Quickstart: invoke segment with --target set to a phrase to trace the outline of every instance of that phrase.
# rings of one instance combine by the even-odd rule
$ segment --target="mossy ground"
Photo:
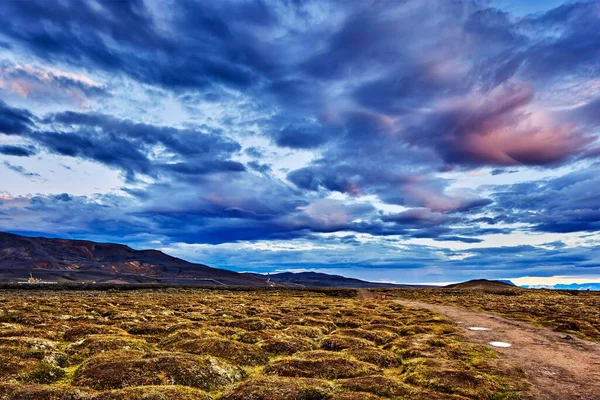
[[[217,291],[197,289],[158,289],[154,290],[53,292],[49,291],[1,291],[0,334],[0,399],[113,400],[211,399],[216,400],[359,400],[382,399],[514,399],[526,385],[524,377],[515,369],[495,365],[494,352],[464,341],[453,323],[430,311],[405,307],[395,302],[331,296],[326,292],[284,290],[276,291]]]

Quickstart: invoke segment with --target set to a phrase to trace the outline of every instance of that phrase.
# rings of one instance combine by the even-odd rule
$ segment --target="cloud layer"
[[[384,264],[389,270],[442,271],[439,279],[485,275],[476,270],[496,261],[505,278],[528,263],[528,273],[551,273],[533,262],[544,258],[552,271],[597,268],[592,246],[600,228],[599,198],[594,189],[599,175],[600,75],[600,7],[597,2],[571,3],[525,15],[513,15],[491,1],[430,2],[142,1],[99,2],[90,0],[58,2],[49,7],[45,1],[9,2],[0,11],[0,170],[5,181],[34,180],[39,191],[5,194],[0,203],[0,229],[125,241],[142,246],[163,246],[180,252],[198,245],[220,266],[242,268],[243,261],[228,254],[246,248],[265,265],[305,268],[329,264],[356,271]],[[120,174],[121,184],[84,196],[52,189],[80,172],[84,161]],[[257,252],[266,243],[286,243],[298,251]],[[521,238],[531,245],[505,251],[501,237],[507,245]],[[346,262],[325,261],[347,252]],[[544,245],[546,236],[549,243],[562,242],[567,249]],[[97,171],[91,177],[102,187],[103,175]],[[382,253],[378,262],[371,254]]]

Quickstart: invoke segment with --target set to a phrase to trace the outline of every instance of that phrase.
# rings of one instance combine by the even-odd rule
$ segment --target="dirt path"
[[[501,359],[513,364],[521,366],[532,384],[530,394],[534,399],[569,400],[573,399],[590,400],[600,400],[600,344],[582,340],[577,338],[565,339],[567,335],[544,328],[539,328],[523,322],[506,319],[496,315],[473,311],[457,307],[431,304],[411,301],[398,300],[402,305],[428,309],[446,316],[463,327],[466,338],[476,343],[487,344],[492,341],[509,342],[512,346],[508,348],[493,348]],[[489,331],[471,331],[467,327],[480,327],[489,328]]]
[[[357,289],[360,299],[365,300],[371,299],[375,299],[379,297],[374,293],[367,289]]]

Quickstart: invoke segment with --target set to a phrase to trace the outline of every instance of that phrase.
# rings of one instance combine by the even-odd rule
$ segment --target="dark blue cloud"
[[[26,110],[12,107],[0,100],[0,133],[8,135],[16,135],[25,133],[33,124],[34,117],[32,113]]]
[[[40,178],[40,176],[38,173],[34,173],[29,171],[23,167],[21,166],[12,164],[8,162],[4,162],[3,165],[7,168],[25,177],[30,178]]]
[[[267,55],[262,52],[260,40],[248,29],[271,21],[269,8],[259,2],[246,2],[235,4],[220,2],[207,3],[182,1],[174,3],[170,10],[173,32],[166,32],[159,27],[156,19],[143,0],[129,0],[116,2],[84,2],[70,1],[58,3],[48,8],[46,1],[14,2],[5,6],[0,14],[0,33],[11,42],[23,46],[42,59],[70,63],[76,65],[84,64],[90,69],[101,69],[116,73],[121,73],[143,82],[176,89],[208,87],[216,83],[243,89],[258,82],[261,74],[271,69]]]
[[[275,142],[278,146],[301,149],[309,149],[319,147],[331,138],[328,131],[322,127],[312,124],[307,124],[295,125],[291,124],[284,127],[274,134]]]
[[[4,155],[22,157],[29,157],[37,154],[36,148],[32,146],[27,146],[5,145],[0,145],[0,154]]]
[[[436,241],[450,241],[468,243],[480,243],[484,241],[481,239],[468,237],[452,236],[440,236],[442,237],[437,237],[433,239]]]
[[[495,202],[497,217],[488,221],[479,220],[481,222],[494,223],[498,221],[518,222],[530,225],[533,230],[543,232],[563,233],[587,231],[591,232],[600,230],[600,197],[592,188],[598,184],[598,165],[583,171],[573,172],[560,177],[546,180],[497,187],[493,196]],[[537,207],[532,207],[533,203]]]
[[[40,147],[51,153],[91,160],[121,170],[129,180],[134,180],[137,174],[153,176],[172,175],[193,176],[219,172],[241,172],[246,170],[241,163],[230,160],[231,156],[241,150],[241,146],[233,140],[226,137],[219,132],[157,126],[120,119],[103,114],[66,112],[49,115],[38,121],[38,125],[33,124],[34,116],[30,112],[13,108],[0,104],[5,110],[5,133],[17,134],[37,143]],[[163,146],[171,155],[156,159],[153,154],[156,146]],[[9,151],[18,152],[19,148],[8,146],[4,154]]]
[[[558,77],[562,74],[593,77],[597,76],[600,71],[600,56],[597,50],[600,45],[600,34],[596,28],[600,21],[599,4],[594,1],[566,4],[542,14],[529,16],[521,23],[522,29],[541,34],[541,40],[535,40],[527,49],[527,56],[526,71],[528,76],[534,79],[552,79]],[[546,34],[549,32],[558,32],[554,35]]]

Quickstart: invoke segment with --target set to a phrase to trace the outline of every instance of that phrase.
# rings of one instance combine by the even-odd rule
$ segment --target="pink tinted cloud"
[[[16,64],[4,63],[0,68],[0,88],[17,96],[29,99],[51,100],[71,103],[80,107],[89,104],[91,98],[104,94],[105,90],[101,85],[83,74],[73,73],[53,68],[41,68],[26,64]]]
[[[459,211],[466,211],[483,207],[491,203],[490,200],[466,193],[463,194],[459,193],[450,194],[439,188],[415,185],[410,185],[404,188],[404,194],[410,204],[420,207],[424,207],[434,212],[445,213],[449,213]]]
[[[432,226],[435,226],[447,223],[452,221],[452,218],[442,213],[431,210],[427,208],[414,208],[399,213],[386,215],[382,218],[386,222],[394,222],[407,225]]]
[[[346,206],[340,201],[329,199],[321,199],[315,201],[308,205],[297,207],[301,211],[313,221],[324,226],[334,226],[349,224],[355,217],[349,214]]]
[[[435,145],[439,153],[451,164],[469,164],[510,166],[519,165],[546,165],[560,163],[585,151],[587,145],[596,139],[586,134],[574,124],[560,124],[554,121],[551,114],[535,108],[533,90],[529,85],[522,83],[501,85],[489,93],[471,95],[467,98],[447,103],[440,108],[449,122],[448,126],[442,126],[443,132]]]

